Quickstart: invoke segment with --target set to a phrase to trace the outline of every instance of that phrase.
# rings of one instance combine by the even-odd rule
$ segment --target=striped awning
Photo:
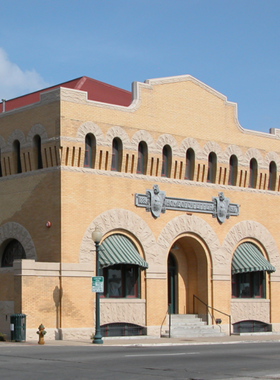
[[[99,261],[102,268],[113,265],[118,264],[128,264],[137,265],[143,269],[149,268],[146,261],[142,259],[133,243],[126,236],[119,234],[115,234],[108,237],[104,240],[100,246],[100,256]]]
[[[232,263],[232,274],[241,273],[251,272],[258,271],[266,271],[270,273],[276,270],[264,257],[261,252],[257,247],[257,246],[250,242],[246,242],[239,245],[235,251],[233,256]]]

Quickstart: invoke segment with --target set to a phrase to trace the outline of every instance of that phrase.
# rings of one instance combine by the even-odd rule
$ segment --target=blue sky
[[[0,98],[9,99],[32,91],[79,77],[84,75],[129,90],[133,81],[177,75],[190,74],[226,96],[228,100],[238,103],[238,119],[243,128],[268,132],[270,128],[280,128],[280,0],[66,0],[10,0],[1,2],[0,27]]]

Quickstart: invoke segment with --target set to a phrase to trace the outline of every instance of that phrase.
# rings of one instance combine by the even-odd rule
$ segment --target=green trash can
[[[11,339],[12,341],[21,342],[26,340],[26,315],[24,314],[14,314],[10,316],[11,335]]]

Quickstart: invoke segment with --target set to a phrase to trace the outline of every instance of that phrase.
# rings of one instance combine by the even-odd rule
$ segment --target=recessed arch
[[[171,147],[172,153],[172,154],[176,156],[180,156],[180,152],[178,147],[178,143],[177,142],[173,136],[168,134],[163,134],[165,135],[162,135],[157,139],[156,146],[160,155],[164,147],[165,146],[167,145]]]
[[[23,132],[17,129],[15,130],[14,130],[8,138],[6,147],[3,149],[3,153],[9,152],[13,150],[13,144],[15,140],[18,140],[21,146],[23,147],[25,143],[25,137]]]
[[[129,150],[130,148],[130,140],[127,133],[126,133],[124,129],[119,126],[114,126],[109,129],[106,134],[105,143],[106,146],[111,146],[113,141],[115,138],[119,138],[122,141],[123,147],[125,150]]]
[[[8,240],[15,239],[21,244],[24,249],[26,255],[26,259],[30,259],[37,260],[37,257],[35,247],[32,239],[31,236],[27,230],[21,225],[15,222],[9,222],[0,227],[0,247],[2,246],[4,242]],[[2,254],[4,252],[1,252],[1,256]]]
[[[187,151],[189,148],[193,149],[193,150],[195,154],[195,156],[199,161],[202,157],[202,153],[201,148],[198,142],[193,138],[188,137],[183,140],[180,146],[180,154],[181,156],[185,156]]]
[[[84,123],[79,126],[76,137],[83,142],[84,142],[85,138],[87,134],[91,134],[95,136],[96,140],[96,143],[99,145],[103,145],[104,143],[104,139],[103,134],[99,126],[92,122],[88,121]]]
[[[278,249],[274,239],[268,230],[264,226],[257,222],[248,220],[237,223],[235,226],[234,225],[231,229],[227,234],[223,242],[222,246],[226,255],[225,254],[224,261],[224,265],[231,267],[231,263],[232,257],[234,253],[235,248],[239,245],[241,241],[252,239],[262,245],[265,250],[268,260],[277,270],[270,275],[273,277],[279,277],[280,261]]]
[[[152,232],[148,225],[138,216],[132,212],[122,209],[112,209],[102,213],[92,221],[85,232],[81,242],[79,257],[79,263],[94,263],[94,245],[91,238],[92,231],[98,226],[102,231],[104,237],[111,232],[119,230],[129,234],[128,236],[133,239],[133,236],[138,240],[139,248],[143,254],[143,258],[148,262],[149,266],[146,272],[163,272],[164,264],[164,259],[158,251],[156,241]]]
[[[252,159],[256,159],[257,162],[259,167],[262,168],[264,168],[264,165],[263,158],[259,150],[255,148],[251,148],[247,150],[244,156],[244,164],[249,166],[250,162]]]
[[[217,161],[220,163],[225,163],[224,155],[222,150],[220,146],[216,142],[210,141],[205,144],[205,145],[202,152],[202,159],[206,161],[208,160],[209,155],[211,152],[215,153],[217,157]]]
[[[36,124],[32,126],[27,135],[26,142],[29,145],[31,145],[35,136],[38,135],[40,136],[42,142],[46,141],[48,138],[46,130],[44,126],[40,124]]]
[[[132,136],[131,141],[131,146],[132,150],[137,151],[138,145],[141,141],[145,141],[148,147],[148,151],[150,152],[154,152],[156,151],[156,147],[153,139],[150,133],[144,130],[139,130]]]

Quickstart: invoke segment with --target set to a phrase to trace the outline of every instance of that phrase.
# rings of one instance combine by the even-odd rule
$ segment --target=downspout
[[[6,112],[5,111],[5,105],[6,99],[1,99],[2,101],[2,113]]]

